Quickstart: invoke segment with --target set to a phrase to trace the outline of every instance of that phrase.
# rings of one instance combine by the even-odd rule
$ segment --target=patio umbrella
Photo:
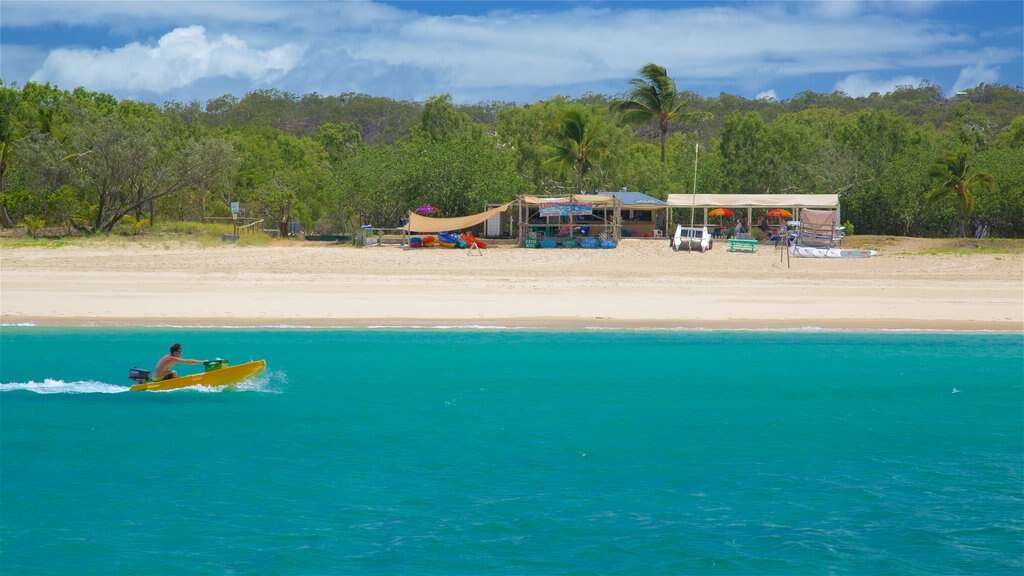
[[[772,209],[766,213],[767,216],[772,217],[776,217],[783,218],[781,217],[789,218],[793,217],[792,213],[784,209]]]
[[[423,205],[416,209],[415,212],[417,214],[432,214],[440,212],[439,209],[430,205]]]
[[[735,214],[732,211],[726,208],[719,207],[712,210],[708,213],[709,216],[716,217],[731,217]],[[715,233],[716,237],[718,233],[716,229]],[[724,228],[721,224],[718,226]]]

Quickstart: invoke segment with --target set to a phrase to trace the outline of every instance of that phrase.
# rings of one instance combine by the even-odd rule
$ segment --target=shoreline
[[[81,317],[75,318],[27,317],[0,321],[0,327],[109,328],[226,329],[341,330],[486,330],[567,331],[681,331],[824,332],[862,332],[981,333],[1024,334],[1024,328],[1013,322],[947,321],[923,321],[903,319],[832,319],[828,321],[770,320],[757,321],[744,319],[681,322],[676,320],[650,321],[599,320],[572,318],[496,318],[474,321],[459,318],[430,320],[385,318],[375,319],[270,318],[250,319],[208,318],[162,318],[148,323],[137,318],[103,318]]]

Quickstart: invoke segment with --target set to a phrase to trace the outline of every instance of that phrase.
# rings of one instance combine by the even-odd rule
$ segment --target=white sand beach
[[[74,325],[147,325],[364,327],[371,326],[495,326],[561,328],[819,328],[834,329],[1024,330],[1024,254],[962,255],[881,254],[871,259],[835,260],[792,259],[789,266],[771,246],[761,246],[755,254],[728,253],[723,244],[706,254],[671,251],[666,241],[624,240],[616,250],[530,250],[512,247],[491,247],[478,256],[463,250],[409,249],[393,246],[362,248],[294,241],[268,247],[219,246],[212,247],[166,244],[4,249],[0,255],[0,321],[5,324]]]

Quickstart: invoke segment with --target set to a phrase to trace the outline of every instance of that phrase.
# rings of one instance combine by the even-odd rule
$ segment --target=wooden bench
[[[728,246],[727,250],[730,252],[746,252],[755,253],[758,242],[752,239],[740,239],[734,238],[728,240]]]

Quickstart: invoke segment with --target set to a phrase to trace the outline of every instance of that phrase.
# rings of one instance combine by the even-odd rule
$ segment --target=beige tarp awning
[[[775,207],[794,208],[801,208],[838,209],[839,203],[839,194],[669,194],[666,204],[672,208],[712,208],[716,207],[735,208],[771,208]]]
[[[436,233],[466,229],[485,221],[493,216],[506,210],[511,203],[505,204],[484,212],[468,216],[452,218],[436,218],[423,216],[411,211],[409,215],[409,222],[405,227],[405,231],[420,233]]]
[[[614,205],[614,198],[608,196],[596,195],[582,194],[572,196],[572,201],[581,204],[592,204],[596,206]],[[565,204],[570,202],[570,197],[546,197],[524,196],[523,199],[527,205],[535,205],[545,203]]]

